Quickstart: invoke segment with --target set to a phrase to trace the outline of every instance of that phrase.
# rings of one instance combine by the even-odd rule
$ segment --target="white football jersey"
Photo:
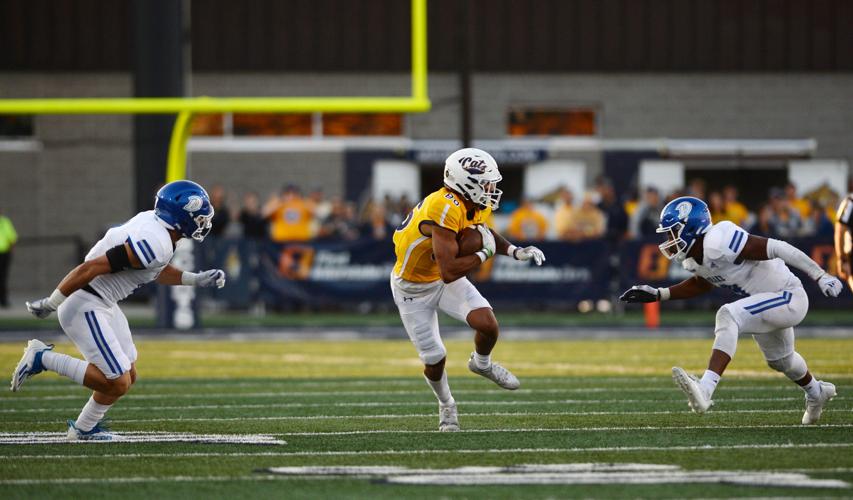
[[[166,224],[151,210],[139,213],[128,221],[120,226],[109,229],[101,240],[96,243],[84,259],[88,261],[103,255],[113,247],[127,243],[132,249],[143,268],[139,269],[128,269],[118,272],[97,276],[89,284],[107,302],[115,303],[125,298],[142,285],[154,281],[173,257],[174,249]]]
[[[718,287],[730,289],[737,294],[745,296],[766,292],[780,292],[802,286],[800,280],[792,273],[781,259],[777,259],[759,261],[738,259],[749,235],[744,229],[729,221],[723,221],[711,226],[703,240],[703,261],[701,265],[692,258],[685,259],[682,264],[685,269],[703,278]]]

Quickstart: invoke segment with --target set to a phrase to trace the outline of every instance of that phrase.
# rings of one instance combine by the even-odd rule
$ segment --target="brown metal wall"
[[[853,63],[853,2],[846,0],[470,0],[474,3],[473,54],[474,71],[852,71]],[[409,0],[192,0],[193,68],[198,71],[406,71],[409,67]],[[0,0],[0,71],[128,71],[131,37],[127,2],[118,0]],[[459,0],[429,0],[429,57],[431,70],[452,70],[456,68],[459,37],[465,30],[457,25]]]

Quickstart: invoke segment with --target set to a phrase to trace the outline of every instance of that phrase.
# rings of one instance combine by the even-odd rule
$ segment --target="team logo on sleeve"
[[[686,219],[692,210],[693,206],[690,202],[685,201],[678,204],[675,209],[678,214],[678,219]]]
[[[202,208],[204,201],[200,196],[193,195],[189,196],[187,204],[183,206],[184,210],[191,213],[199,210]]]

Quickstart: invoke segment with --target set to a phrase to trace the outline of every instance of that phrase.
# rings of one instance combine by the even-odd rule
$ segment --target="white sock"
[[[92,395],[83,408],[75,423],[76,428],[82,431],[90,431],[97,423],[101,421],[108,410],[113,405],[103,405],[96,402]]]
[[[703,375],[700,381],[700,385],[706,392],[709,398],[712,396],[721,378],[720,375],[710,370],[706,370]]]
[[[810,399],[816,399],[820,396],[821,392],[820,382],[813,376],[810,382],[804,386],[801,386],[802,388],[807,394]]]
[[[84,361],[65,354],[58,353],[51,351],[44,351],[42,354],[42,363],[45,368],[58,374],[69,378],[82,386],[84,378],[88,363]]]
[[[490,354],[483,355],[476,352],[473,353],[474,357],[475,365],[480,369],[485,369],[489,367],[491,363]]]
[[[455,403],[455,401],[450,391],[446,371],[444,371],[440,380],[436,381],[431,380],[425,376],[425,379],[432,389],[440,403],[442,405],[446,406]]]

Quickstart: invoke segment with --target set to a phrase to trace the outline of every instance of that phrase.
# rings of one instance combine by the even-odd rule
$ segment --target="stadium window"
[[[193,116],[192,130],[191,133],[195,136],[220,136],[224,135],[224,114],[200,114]]]
[[[288,113],[266,114],[247,114],[235,113],[232,118],[233,136],[311,136],[313,132],[312,123],[313,119],[311,113]]]
[[[589,108],[572,108],[570,109],[513,109],[509,111],[508,124],[508,135],[513,137],[526,136],[592,136],[596,134],[596,110]]]
[[[26,138],[34,136],[34,120],[32,115],[0,115],[0,137],[7,138]]]
[[[402,114],[396,113],[327,113],[322,116],[322,131],[324,136],[399,136],[403,134],[403,123]]]

